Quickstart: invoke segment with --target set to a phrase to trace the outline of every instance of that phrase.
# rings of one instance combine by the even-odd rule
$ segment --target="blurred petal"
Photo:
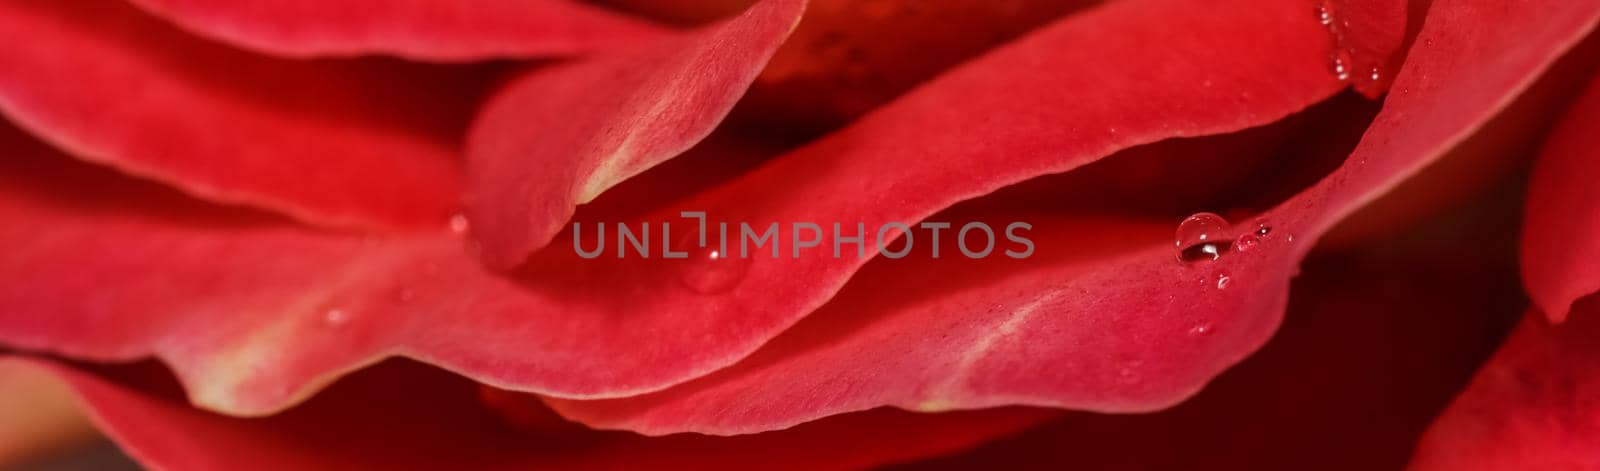
[[[486,87],[488,68],[432,68],[385,60],[288,62],[251,55],[192,38],[116,0],[15,0],[0,5],[0,111],[43,138],[78,157],[172,184],[190,193],[218,201],[272,209],[309,221],[346,226],[443,226],[459,196],[459,176],[453,154],[479,92]]]
[[[302,405],[278,415],[257,419],[231,418],[195,410],[161,392],[159,385],[138,387],[58,364],[12,357],[9,362],[47,369],[67,380],[98,422],[128,453],[146,465],[160,469],[259,469],[263,470],[380,469],[614,469],[635,468],[699,470],[730,469],[857,469],[960,450],[992,437],[1016,431],[1051,415],[1048,411],[1017,409],[933,415],[884,410],[852,415],[767,434],[728,438],[688,435],[654,438],[549,425],[540,430],[518,429],[531,425],[506,422],[479,402],[475,383],[425,366],[404,362],[386,363],[354,374]]]
[[[1600,303],[1581,303],[1573,309],[1577,315],[1562,325],[1553,325],[1535,311],[1530,311],[1511,338],[1429,430],[1419,446],[1410,469],[1416,471],[1534,470],[1571,471],[1600,469],[1600,393]]]
[[[572,0],[462,0],[440,1],[416,0],[387,1],[369,0],[248,0],[238,1],[184,0],[129,0],[135,4],[186,29],[205,36],[269,54],[294,57],[387,54],[422,60],[463,61],[507,57],[539,57],[592,52],[656,38],[662,33],[646,22]]]
[[[644,47],[565,64],[536,68],[491,100],[474,125],[468,144],[468,174],[467,211],[488,262],[502,269],[517,265],[531,252],[547,244],[571,217],[577,204],[587,203],[613,186],[689,149],[715,129],[799,20],[807,2],[800,0],[765,0],[737,18],[687,35],[648,43]]]
[[[1597,76],[1567,114],[1558,128],[1546,143],[1536,165],[1528,196],[1522,253],[1522,271],[1526,288],[1539,309],[1554,322],[1561,323],[1576,300],[1600,290],[1600,76]]]
[[[80,445],[96,435],[94,430],[73,400],[67,384],[48,372],[17,363],[0,362],[0,417],[5,417],[0,422],[0,468],[8,469],[30,459],[74,445]]]

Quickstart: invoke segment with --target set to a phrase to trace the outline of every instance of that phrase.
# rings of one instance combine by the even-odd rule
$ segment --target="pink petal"
[[[1600,76],[1597,76],[1563,119],[1562,123],[1545,145],[1539,158],[1529,190],[1522,245],[1522,274],[1530,296],[1539,308],[1554,322],[1561,322],[1567,318],[1569,308],[1580,298],[1600,290],[1600,188],[1595,177],[1600,171]]]
[[[1016,431],[1052,414],[1044,411],[1017,409],[935,415],[912,414],[885,410],[852,415],[769,434],[727,438],[686,435],[652,438],[546,425],[557,432],[522,431],[479,404],[475,383],[419,365],[399,362],[383,364],[351,376],[302,405],[275,416],[258,419],[231,418],[194,410],[148,386],[137,387],[50,362],[13,357],[7,363],[31,365],[54,372],[68,381],[101,427],[135,459],[158,469],[560,469],[751,469],[856,469],[959,450],[992,437]]]
[[[715,129],[796,24],[805,8],[805,0],[766,0],[739,17],[684,36],[646,43],[643,47],[582,61],[538,68],[511,84],[486,106],[469,136],[467,211],[490,264],[506,269],[521,262],[528,254],[547,244],[571,217],[577,204],[587,203],[607,189],[689,149]]]
[[[1435,3],[1433,14],[1384,108],[1347,162],[1325,179],[1259,218],[1273,230],[1254,249],[1194,268],[1174,261],[1170,225],[1140,226],[1138,221],[1067,221],[1057,225],[1037,222],[1037,245],[1072,251],[1066,254],[1038,253],[1040,266],[999,267],[955,260],[864,271],[855,284],[861,291],[847,290],[812,320],[735,367],[654,394],[601,401],[551,400],[557,411],[593,426],[660,433],[688,430],[726,433],[779,427],[831,414],[888,405],[929,410],[1021,404],[1111,412],[1149,411],[1169,406],[1198,391],[1208,379],[1260,346],[1277,326],[1289,278],[1317,238],[1339,219],[1432,162],[1503,108],[1592,27],[1600,4],[1580,5],[1552,0],[1549,7],[1516,10],[1449,1]],[[813,215],[798,220],[860,220],[855,214]],[[871,193],[841,192],[853,198],[873,200]],[[930,186],[950,183],[926,178]]]
[[[199,35],[273,55],[299,57],[387,54],[428,61],[463,61],[510,57],[539,57],[576,54],[614,48],[659,37],[663,33],[648,23],[576,1],[564,0],[506,1],[502,0],[404,1],[342,0],[254,0],[221,2],[205,0],[128,0],[142,8]]]
[[[488,69],[429,68],[385,60],[295,62],[258,57],[194,39],[122,3],[109,0],[17,0],[0,4],[0,29],[5,46],[0,47],[0,112],[75,156],[172,184],[207,199],[273,209],[310,221],[340,225],[442,226],[459,196],[459,179],[453,155],[477,94],[484,88]]]
[[[1600,347],[1600,308],[1600,304],[1581,303],[1573,309],[1579,315],[1559,326],[1552,325],[1539,313],[1530,311],[1511,338],[1431,428],[1419,446],[1410,469],[1417,471],[1443,470],[1456,471],[1493,470],[1600,470],[1600,454],[1594,445],[1600,442]]]

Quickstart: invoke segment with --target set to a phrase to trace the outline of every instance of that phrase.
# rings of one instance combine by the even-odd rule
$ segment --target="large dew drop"
[[[1175,237],[1175,246],[1180,261],[1189,262],[1212,261],[1218,259],[1229,249],[1233,237],[1231,225],[1222,217],[1213,213],[1203,212],[1189,216],[1179,224]]]

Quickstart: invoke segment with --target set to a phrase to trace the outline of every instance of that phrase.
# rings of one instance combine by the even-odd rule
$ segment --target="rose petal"
[[[406,363],[388,363],[357,373],[304,404],[280,415],[259,419],[230,418],[195,410],[158,392],[136,388],[59,364],[13,357],[6,364],[33,365],[66,378],[101,427],[141,463],[160,469],[531,469],[617,469],[646,465],[653,469],[748,469],[753,466],[774,469],[856,469],[963,449],[986,439],[1021,429],[1053,414],[1043,411],[1016,409],[936,415],[913,414],[886,410],[853,415],[773,433],[745,437],[721,438],[687,435],[649,439],[631,434],[596,432],[574,427],[557,433],[521,432],[479,404],[474,383],[427,367]]]
[[[583,61],[535,69],[491,100],[475,124],[468,141],[468,189],[466,207],[487,261],[505,269],[522,261],[529,253],[547,244],[572,215],[577,204],[587,203],[612,186],[683,152],[712,132],[796,24],[805,8],[805,0],[766,0],[735,19],[684,36],[647,43],[645,47]]]
[[[660,433],[688,430],[728,433],[781,426],[835,413],[887,405],[936,410],[1022,404],[1111,412],[1149,411],[1166,407],[1198,391],[1208,379],[1262,344],[1277,325],[1288,281],[1312,243],[1336,221],[1431,162],[1491,118],[1592,27],[1600,5],[1569,5],[1504,13],[1500,7],[1440,1],[1397,83],[1398,88],[1345,164],[1327,178],[1259,218],[1273,230],[1254,249],[1194,268],[1174,261],[1170,226],[1142,228],[1119,222],[1043,227],[1036,244],[1075,252],[1015,269],[951,264],[940,268],[912,265],[862,277],[865,294],[848,292],[837,300],[841,314],[823,314],[849,323],[810,326],[731,369],[654,394],[599,402],[553,400],[551,404],[566,415],[594,426]],[[799,220],[866,220],[841,205],[830,208],[844,214],[812,214]],[[918,273],[938,273],[944,277],[919,283]],[[871,202],[872,193],[841,192]],[[1486,21],[1497,26],[1489,31],[1472,26]],[[1222,276],[1229,277],[1226,289],[1218,287]],[[881,295],[891,289],[904,299]]]
[[[685,278],[701,265],[629,259],[581,260],[565,250],[546,251],[515,280],[492,277],[461,257],[457,240],[421,235],[368,244],[359,237],[320,233],[214,215],[215,210],[175,203],[170,196],[146,205],[134,205],[148,190],[118,191],[105,178],[77,181],[73,171],[29,169],[24,161],[1,189],[16,193],[0,208],[6,220],[39,221],[0,234],[9,250],[3,304],[30,308],[0,313],[0,342],[98,358],[130,358],[154,354],[172,364],[199,405],[236,414],[259,414],[285,407],[335,375],[392,353],[418,358],[512,389],[582,398],[613,397],[660,389],[735,362],[830,298],[864,259],[753,260],[735,289],[707,295],[685,287]],[[1270,122],[1330,95],[1341,86],[1322,67],[1327,37],[1304,10],[1275,1],[1241,1],[1237,8],[1196,0],[1155,0],[1114,4],[1061,22],[956,71],[841,134],[782,159],[706,198],[702,208],[743,221],[917,220],[949,204],[1037,175],[1088,163],[1116,149],[1174,136],[1225,132]],[[33,184],[54,174],[60,187],[103,190],[101,195],[41,196],[60,192]],[[122,211],[93,210],[122,204]]]
[[[437,61],[464,61],[511,57],[540,57],[576,54],[608,49],[658,37],[663,32],[646,22],[570,0],[501,1],[493,0],[415,1],[327,0],[256,0],[220,2],[204,0],[129,0],[140,7],[200,35],[269,54],[295,57],[388,54],[414,59]]]
[[[1556,327],[1535,311],[1530,311],[1511,338],[1431,428],[1421,442],[1409,469],[1418,471],[1439,470],[1461,471],[1523,469],[1554,470],[1600,470],[1600,455],[1594,444],[1600,441],[1600,347],[1595,339],[1600,333],[1600,303],[1581,303],[1573,308],[1577,316]]]
[[[1197,396],[1168,410],[1142,415],[1072,414],[1024,434],[994,442],[958,456],[891,469],[1091,469],[1099,471],[1232,470],[1378,470],[1402,468],[1429,422],[1468,380],[1514,321],[1524,302],[1510,272],[1515,233],[1500,221],[1515,219],[1477,205],[1453,217],[1428,223],[1426,231],[1407,231],[1351,251],[1319,252],[1307,259],[1304,274],[1296,279],[1283,327],[1263,349],[1219,377]],[[1486,257],[1458,257],[1462,250],[1481,250],[1486,246],[1498,248]],[[1483,228],[1486,222],[1493,231],[1462,232],[1461,227]],[[1490,221],[1477,221],[1486,212],[1494,213]]]
[[[741,117],[777,126],[833,128],[878,107],[948,69],[1069,14],[1102,3],[1098,0],[1016,0],[999,3],[991,0],[881,0],[865,3],[855,0],[814,0],[800,25],[756,81],[741,108]]]
[[[1567,114],[1540,154],[1529,189],[1522,247],[1522,274],[1530,296],[1541,310],[1554,322],[1563,322],[1575,300],[1600,290],[1600,189],[1596,177],[1600,170],[1600,94],[1600,77],[1596,77]]]
[[[428,68],[384,60],[299,62],[275,60],[247,54],[194,39],[120,2],[109,0],[18,0],[0,4],[0,97],[0,111],[44,138],[79,157],[166,182],[208,199],[274,209],[308,221],[340,225],[443,225],[460,194],[453,153],[477,92],[485,87],[484,69]]]

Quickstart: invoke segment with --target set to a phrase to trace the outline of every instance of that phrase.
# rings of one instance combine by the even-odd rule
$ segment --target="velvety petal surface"
[[[0,4],[0,113],[75,156],[168,183],[208,199],[272,209],[308,221],[346,226],[442,226],[459,198],[460,177],[454,158],[458,141],[492,68],[435,68],[377,59],[333,61],[287,61],[252,55],[195,38],[116,0],[17,0]]]
[[[513,266],[550,241],[574,213],[576,205],[586,203],[618,183],[686,151],[715,129],[799,20],[807,2],[803,0],[765,0],[734,19],[692,33],[645,43],[640,47],[575,62],[536,68],[511,84],[485,106],[468,139],[466,208],[487,262],[503,268]]]
[[[1569,310],[1578,299],[1600,290],[1600,78],[1596,78],[1567,114],[1560,126],[1546,143],[1535,169],[1528,195],[1522,254],[1522,271],[1526,288],[1541,311],[1556,323],[1566,319]]]
[[[1423,440],[1409,469],[1419,471],[1447,470],[1456,471],[1531,469],[1558,471],[1600,469],[1600,453],[1594,444],[1600,441],[1600,341],[1600,304],[1581,302],[1573,308],[1575,316],[1563,324],[1553,325],[1536,311],[1530,311],[1515,333],[1433,426]]]
[[[721,438],[692,435],[651,438],[625,433],[591,431],[562,421],[547,412],[538,423],[509,421],[483,405],[475,383],[413,362],[391,362],[351,375],[315,398],[282,414],[260,419],[231,418],[193,409],[138,374],[119,381],[59,364],[13,356],[0,362],[5,365],[29,365],[64,377],[100,426],[137,460],[158,469],[501,469],[616,469],[635,468],[699,470],[722,469],[856,469],[961,450],[988,439],[1027,427],[1054,414],[1047,411],[1013,409],[933,415],[884,410],[840,417],[787,430],[743,437]]]
[[[254,0],[221,2],[204,0],[129,0],[136,5],[200,35],[269,54],[292,57],[385,54],[430,61],[460,61],[498,58],[562,56],[604,50],[659,37],[663,32],[649,22],[578,1],[564,0],[505,1],[501,0],[432,1],[424,0],[381,1],[363,0]]]
[[[1073,221],[1083,226],[1039,227],[1037,245],[1072,251],[1054,260],[1041,248],[1039,267],[967,267],[950,260],[945,267],[912,267],[878,276],[863,272],[861,284],[878,288],[837,298],[840,322],[798,329],[793,338],[783,337],[743,364],[659,393],[605,401],[551,401],[564,414],[594,426],[660,433],[682,430],[733,433],[794,423],[833,413],[890,405],[933,410],[1018,403],[1109,412],[1149,411],[1168,406],[1196,392],[1206,380],[1261,345],[1277,325],[1289,279],[1315,240],[1339,219],[1443,155],[1495,115],[1593,27],[1600,5],[1553,2],[1550,7],[1507,13],[1502,5],[1468,1],[1439,1],[1391,95],[1358,146],[1342,166],[1320,182],[1256,219],[1271,231],[1248,249],[1199,265],[1176,262],[1170,225],[1139,228],[1126,223]],[[809,220],[852,220],[860,216],[843,211],[835,216],[811,216]]]

